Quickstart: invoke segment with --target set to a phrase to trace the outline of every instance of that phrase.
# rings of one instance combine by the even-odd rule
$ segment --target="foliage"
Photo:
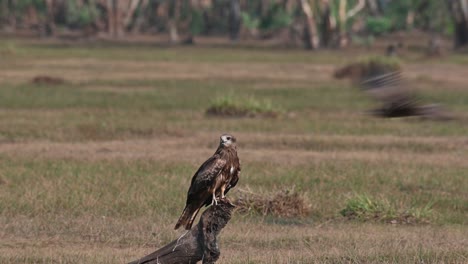
[[[74,27],[82,27],[87,26],[93,23],[98,16],[99,18],[99,13],[96,6],[91,2],[80,7],[76,1],[68,1],[66,12],[67,12],[66,21],[69,26]]]
[[[292,23],[293,19],[292,15],[288,13],[281,7],[279,3],[275,3],[270,5],[268,10],[266,13],[266,15],[261,17],[259,23],[259,29],[263,31],[267,31],[276,30],[288,26]]]
[[[203,16],[201,12],[197,10],[192,10],[191,12],[191,16],[190,31],[193,35],[197,35],[204,31],[205,26],[206,28],[205,22],[203,18]]]
[[[362,19],[368,35],[377,36],[396,30],[406,30],[411,27],[443,33],[450,34],[454,33],[454,26],[451,14],[448,9],[445,1],[427,0],[399,1],[387,1],[378,1],[378,12],[369,12],[370,8],[365,8],[338,27],[345,26],[349,29]],[[180,6],[179,25],[193,34],[226,34],[229,30],[229,23],[227,18],[230,13],[230,2],[225,0],[212,1],[211,7],[203,9],[195,9],[186,1],[181,1],[182,5],[174,5],[175,1],[155,0],[139,5],[133,18],[132,25],[138,20],[139,29],[143,31],[167,31],[168,17],[176,13],[174,8]],[[22,17],[30,7],[34,7],[42,21],[54,21],[59,26],[71,27],[75,29],[84,29],[106,13],[104,5],[95,0],[83,1],[76,0],[60,1],[53,1],[59,4],[54,19],[45,20],[41,18],[47,15],[46,0],[20,0],[7,2],[12,4],[5,4],[7,0],[0,0],[2,7],[9,6],[16,15],[20,22]],[[300,16],[299,10],[287,11],[284,7],[284,1],[273,1],[249,0],[242,4],[242,23],[245,28],[271,34],[280,29],[290,26],[294,20]],[[331,14],[335,21],[341,22],[338,18],[339,0],[329,1]],[[323,11],[320,5],[312,5],[317,24],[323,22]],[[0,25],[7,25],[12,22],[6,19],[10,10],[0,10]],[[106,28],[104,20],[96,23],[101,31]],[[348,0],[347,8],[351,8],[358,2]],[[191,22],[188,28],[185,23],[189,17]],[[413,19],[408,19],[410,14]],[[127,30],[133,29],[130,26]]]
[[[267,32],[272,31],[283,28],[288,26],[292,23],[293,19],[293,15],[284,10],[279,3],[273,3],[268,6],[265,15],[260,14],[256,9],[243,11],[241,13],[243,25],[249,29],[259,29],[260,31]]]
[[[248,29],[252,30],[258,28],[260,23],[259,19],[253,16],[249,15],[250,14],[246,12],[242,12],[241,14],[242,20],[242,25]]]
[[[21,1],[17,1],[16,5],[17,9],[21,12],[24,12],[29,6],[33,6],[41,12],[45,11],[46,8],[44,0],[19,0]]]
[[[370,33],[377,36],[381,35],[385,33],[389,32],[392,26],[392,23],[390,19],[385,17],[368,17],[366,20],[366,27],[369,32]]]
[[[391,27],[397,30],[406,29],[407,25],[407,17],[409,12],[415,8],[414,1],[393,1],[389,3],[388,7],[385,11],[385,20],[386,26],[391,25],[387,30]]]

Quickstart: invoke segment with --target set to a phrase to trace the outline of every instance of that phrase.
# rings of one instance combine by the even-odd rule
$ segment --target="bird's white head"
[[[235,146],[236,140],[237,139],[233,136],[229,134],[222,134],[220,138],[220,145],[227,147],[234,146]]]

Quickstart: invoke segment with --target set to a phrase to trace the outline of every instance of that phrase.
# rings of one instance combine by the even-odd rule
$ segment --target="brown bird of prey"
[[[194,175],[191,182],[187,197],[186,205],[175,227],[177,230],[180,226],[184,226],[186,230],[190,230],[195,219],[201,207],[215,204],[217,205],[219,199],[225,198],[226,193],[237,184],[241,168],[237,154],[236,139],[233,135],[223,134],[220,138],[220,143],[214,155],[204,162]]]

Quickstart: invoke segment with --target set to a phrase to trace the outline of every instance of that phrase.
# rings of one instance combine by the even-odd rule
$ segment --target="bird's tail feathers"
[[[188,204],[184,209],[176,225],[175,224],[175,229],[177,229],[181,226],[185,226],[183,227],[187,230],[190,230],[192,226],[193,222],[197,215],[200,208],[197,206],[192,205]]]
[[[185,227],[186,230],[190,230],[195,219],[200,209],[200,207],[198,207],[193,213],[191,217]]]

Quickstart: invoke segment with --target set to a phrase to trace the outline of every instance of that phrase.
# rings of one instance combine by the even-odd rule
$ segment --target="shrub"
[[[391,20],[385,17],[368,17],[366,21],[366,27],[370,34],[378,36],[381,35],[385,33],[389,32],[392,26]]]

